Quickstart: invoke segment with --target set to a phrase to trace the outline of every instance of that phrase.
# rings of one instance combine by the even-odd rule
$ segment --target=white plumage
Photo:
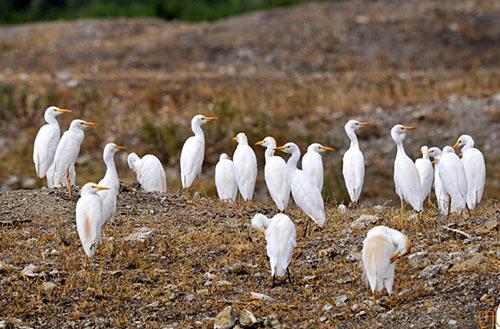
[[[384,226],[376,226],[369,231],[363,243],[362,256],[362,262],[365,279],[373,294],[375,300],[376,293],[381,291],[385,288],[390,296],[393,288],[396,263],[395,262],[398,258],[409,253],[411,246],[409,239],[405,235],[398,231]]]
[[[323,186],[324,174],[323,163],[322,158],[320,153],[327,151],[333,151],[335,148],[324,146],[318,143],[314,143],[308,146],[307,151],[302,158],[302,169],[312,177],[321,193]]]
[[[257,174],[257,162],[255,154],[252,148],[248,144],[247,136],[243,133],[240,133],[232,139],[237,140],[238,144],[233,156],[234,171],[239,191],[242,197],[245,201],[252,200],[254,191]]]
[[[220,200],[226,201],[230,201],[234,202],[236,199],[238,188],[235,177],[234,172],[234,166],[232,161],[226,153],[222,153],[217,164],[215,168],[215,182],[218,195]]]
[[[117,196],[119,192],[119,187],[120,185],[115,163],[114,160],[114,154],[118,151],[126,149],[122,146],[118,146],[114,143],[107,143],[103,151],[103,159],[106,166],[106,172],[104,177],[99,181],[98,186],[105,186],[111,188],[108,190],[98,191],[98,195],[102,198],[103,217],[103,224],[111,219],[114,215],[116,211]]]
[[[357,129],[370,126],[370,124],[366,122],[361,122],[354,120],[350,120],[345,124],[344,128],[347,135],[350,140],[350,148],[344,153],[342,170],[345,183],[351,202],[356,203],[359,201],[364,182],[365,166],[363,153],[361,152],[356,134]]]
[[[397,147],[397,151],[394,166],[394,178],[396,194],[398,195],[403,205],[403,201],[405,201],[411,205],[413,209],[419,211],[423,210],[423,202],[420,178],[418,171],[414,163],[407,155],[404,149],[403,142],[407,132],[416,129],[413,127],[406,127],[397,123],[391,130],[391,136]]]
[[[422,158],[418,158],[415,162],[415,165],[418,171],[420,179],[423,196],[422,194],[422,200],[425,200],[431,193],[434,175],[432,164],[429,158],[428,149],[426,145],[421,147]]]
[[[72,121],[68,130],[63,135],[57,147],[54,159],[54,169],[53,182],[55,187],[62,186],[62,180],[69,178],[68,173],[75,162],[79,153],[81,144],[84,138],[84,129],[89,126],[96,126],[95,123],[77,119]]]
[[[182,149],[180,159],[181,181],[183,188],[190,188],[196,177],[200,175],[204,158],[205,148],[205,140],[203,131],[201,126],[212,120],[218,119],[215,117],[211,117],[200,115],[195,115],[192,119],[191,126],[194,136],[189,137],[185,142]]]
[[[46,173],[47,185],[48,188],[53,188],[55,187],[54,182],[54,163],[52,163]],[[75,186],[76,176],[76,171],[74,163],[70,168],[69,170],[70,178],[70,186]],[[67,180],[64,179],[60,182],[63,187],[67,187]]]
[[[130,153],[127,158],[128,165],[136,174],[137,180],[146,192],[166,192],[167,188],[166,181],[166,175],[163,167],[160,161],[156,156],[149,154],[145,155],[140,159],[136,153]]]
[[[451,200],[451,212],[459,212],[466,207],[467,197],[467,180],[465,170],[463,164],[455,153],[452,147],[446,145],[443,149],[439,163],[439,173],[443,188]]]
[[[259,213],[252,218],[252,227],[261,230],[265,230],[265,236],[267,243],[267,254],[269,258],[271,270],[271,275],[274,279],[274,275],[283,276],[287,271],[287,269],[291,262],[294,249],[296,245],[296,230],[294,224],[287,215],[280,213],[269,219],[264,215]]]
[[[444,188],[440,177],[439,170],[439,164],[442,152],[439,148],[435,147],[431,147],[428,151],[430,157],[434,158],[435,162],[434,169],[434,188],[438,205],[438,209],[439,208],[442,214],[448,214],[448,209],[449,197]]]
[[[475,209],[476,205],[481,201],[485,183],[486,173],[485,161],[481,151],[474,147],[474,141],[470,135],[461,135],[453,148],[462,147],[461,151],[462,155],[461,162],[462,160],[466,175],[468,187],[467,198],[467,205],[470,210]]]
[[[35,167],[36,173],[39,178],[44,178],[46,174],[53,162],[55,153],[60,139],[60,127],[56,117],[62,113],[71,112],[70,110],[65,109],[61,109],[55,106],[48,107],[44,113],[44,117],[46,124],[40,128],[35,138],[33,152],[33,160]]]
[[[280,211],[284,211],[287,207],[290,194],[290,186],[287,177],[287,168],[286,163],[283,158],[274,155],[274,149],[276,146],[276,140],[272,137],[268,136],[261,141],[257,142],[256,145],[261,145],[266,148],[265,153],[265,166],[264,170],[266,185],[272,199]]]
[[[276,147],[275,150],[280,150],[286,153],[291,153],[291,157],[287,160],[287,169],[288,181],[290,182],[291,192],[294,200],[298,207],[302,210],[319,226],[323,226],[325,222],[324,202],[320,192],[312,177],[304,171],[297,168],[297,164],[300,157],[300,150],[296,144],[292,143],[286,143],[284,146]]]
[[[102,200],[96,192],[106,190],[109,188],[96,185],[95,183],[86,183],[81,190],[81,196],[76,205],[76,221],[77,231],[84,250],[88,257],[93,257],[100,240],[100,237],[102,229],[103,218],[102,209]]]

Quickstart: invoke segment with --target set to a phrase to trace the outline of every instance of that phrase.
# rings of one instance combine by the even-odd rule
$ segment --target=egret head
[[[60,115],[60,114],[72,112],[70,110],[66,109],[62,109],[56,106],[51,106],[47,108],[44,115],[45,120],[48,121],[52,118],[54,118]]]
[[[428,154],[428,150],[429,150],[428,146],[424,145],[422,146],[421,146],[420,150],[420,154],[424,157],[426,157]]]
[[[140,159],[136,153],[132,152],[127,157],[127,162],[130,169],[135,170],[135,163]]]
[[[240,132],[232,139],[238,142],[238,144],[248,145],[248,140],[246,134],[242,132]]]
[[[310,151],[315,152],[322,153],[326,151],[331,151],[335,150],[335,148],[331,147],[324,146],[318,143],[314,143],[310,145],[309,145],[307,150]]]
[[[108,187],[100,186],[95,183],[91,182],[87,183],[82,187],[80,194],[81,192],[82,196],[84,194],[95,193],[98,191],[105,190],[109,190],[110,188]]]
[[[197,115],[195,115],[192,119],[192,123],[191,121],[192,126],[200,126],[205,124],[210,121],[216,120],[217,118],[218,117],[210,116],[206,116],[199,114]]]
[[[219,161],[226,160],[231,160],[231,157],[226,154],[227,153],[222,153],[220,156]]]
[[[393,262],[399,258],[403,256],[408,255],[411,251],[411,242],[406,235],[402,234],[401,232],[395,231],[391,233],[393,241],[397,242],[396,243],[397,249],[395,253],[391,258],[391,262]]]
[[[267,136],[262,140],[255,143],[255,145],[260,145],[266,148],[272,147],[272,148],[276,147],[276,142],[274,138],[270,136]]]
[[[451,153],[455,154],[455,150],[450,146],[445,146],[442,151],[442,154]]]
[[[70,125],[70,130],[71,128],[83,130],[87,127],[92,127],[97,126],[97,123],[85,121],[80,119],[75,119],[77,120],[73,120]]]
[[[274,150],[282,151],[282,152],[291,154],[297,152],[301,153],[299,148],[295,143],[289,142],[282,146],[276,147],[275,146]]]
[[[258,214],[254,215],[251,221],[251,224],[252,228],[265,232],[265,230],[267,227],[269,223],[269,218],[268,218],[264,215],[260,213],[256,213]]]
[[[368,127],[372,126],[373,125],[367,122],[362,122],[355,120],[350,120],[345,124],[344,128],[346,132],[359,130],[359,128]]]
[[[433,158],[435,161],[433,163],[439,162],[439,160],[441,156],[441,150],[437,147],[432,147],[428,149],[428,153],[429,157]]]
[[[394,125],[391,130],[391,135],[392,139],[396,142],[401,141],[403,141],[406,136],[406,133],[412,131],[416,129],[415,127],[410,126],[406,126],[399,124]]]
[[[457,141],[453,146],[454,149],[467,145],[467,147],[474,147],[474,141],[471,136],[467,135],[463,135],[459,137]]]
[[[105,160],[113,157],[114,154],[118,151],[125,150],[125,147],[116,145],[115,143],[109,143],[104,147],[103,154],[103,159]]]

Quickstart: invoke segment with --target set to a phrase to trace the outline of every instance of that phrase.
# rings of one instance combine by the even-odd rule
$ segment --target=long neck
[[[276,147],[276,145],[271,145],[267,146],[267,147],[265,151],[265,158],[267,159],[273,156],[274,156],[275,150],[274,152],[274,147]]]
[[[192,129],[193,133],[197,136],[200,136],[203,140],[204,138],[204,134],[202,129],[200,125],[196,123],[193,123],[192,125]]]
[[[406,153],[404,147],[402,138],[398,138],[395,142],[397,147],[397,154],[402,154],[406,155]]]
[[[83,130],[75,127],[70,127],[69,130],[70,131],[75,134],[79,137],[82,141],[84,137],[84,133]]]
[[[474,147],[474,141],[471,139],[467,139],[467,140],[463,147],[462,146],[462,151],[469,149]]]
[[[289,159],[288,158],[287,165],[292,168],[297,169],[297,164],[299,160],[300,156],[300,151],[294,151]]]
[[[353,148],[359,148],[358,140],[354,130],[349,129],[349,130],[346,131],[347,135],[350,140],[350,147]]]
[[[107,155],[107,156],[104,160],[106,167],[106,172],[105,177],[110,178],[114,178],[118,179],[118,177],[113,155]]]
[[[45,121],[49,124],[53,125],[57,125],[59,127],[58,121],[57,120],[55,116],[51,115],[45,115]]]
[[[424,150],[422,153],[422,158],[424,159],[431,160],[429,159],[428,150]]]

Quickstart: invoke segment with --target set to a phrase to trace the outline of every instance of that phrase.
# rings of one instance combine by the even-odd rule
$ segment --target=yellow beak
[[[255,145],[263,145],[264,144],[264,140],[263,140],[256,142]]]
[[[368,122],[359,122],[360,127],[370,127],[374,125]]]
[[[459,143],[457,142],[453,145],[453,149],[457,149],[459,147]]]
[[[91,122],[83,122],[82,124],[86,126],[90,126],[88,127],[93,126],[97,126],[97,123]]]
[[[115,146],[116,150],[126,150],[126,148],[122,146],[116,146],[116,148]]]
[[[407,126],[403,127],[403,130],[406,131],[412,131],[416,129],[416,127],[410,126]]]
[[[274,150],[279,150],[280,151],[284,150],[288,148],[287,146],[277,146],[279,147],[275,147]]]
[[[68,113],[72,111],[68,109],[67,109],[57,109],[54,111],[62,113]]]
[[[237,137],[236,136],[232,138],[233,141],[237,141]]]
[[[94,187],[98,190],[110,190],[110,188],[109,187],[99,186]]]
[[[208,121],[217,120],[218,118],[214,116],[204,116],[203,118]]]
[[[319,148],[322,150],[327,151],[334,151],[335,149],[336,148],[323,146]]]
[[[398,251],[397,253],[393,255],[390,259],[391,263],[392,263],[397,260],[397,259],[401,257],[400,253]]]

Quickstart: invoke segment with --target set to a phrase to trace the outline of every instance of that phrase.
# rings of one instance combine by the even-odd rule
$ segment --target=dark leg
[[[309,224],[310,220],[310,218],[307,219],[309,220],[307,220],[304,232],[303,237],[306,237]]]
[[[276,287],[275,286],[275,277],[273,274],[272,279],[272,288]]]
[[[291,276],[288,268],[287,269],[288,280],[291,285],[292,283]]]
[[[448,206],[447,219],[450,215],[451,211],[451,197],[450,196],[448,202]]]
[[[70,201],[72,199],[71,190],[70,174],[70,173],[68,170],[66,177],[67,175],[67,189],[68,191]]]
[[[373,305],[376,305],[376,294],[377,294],[375,290],[373,293]]]

